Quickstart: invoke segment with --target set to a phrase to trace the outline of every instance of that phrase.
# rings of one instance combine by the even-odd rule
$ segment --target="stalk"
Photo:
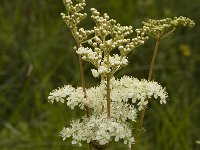
[[[82,59],[80,54],[79,56],[79,62],[80,76],[82,84],[82,89],[84,94],[84,98],[88,99],[87,98],[87,94],[86,96],[87,92],[86,94],[85,80],[83,68],[83,64]],[[76,34],[77,30],[76,28],[72,28],[71,31],[74,38],[77,44],[77,49],[79,49],[81,45],[81,43],[80,43]],[[89,109],[86,105],[85,108],[87,117],[89,117]]]
[[[148,80],[150,81],[152,77],[154,67],[157,54],[160,41],[160,38],[157,38],[156,40],[156,44],[153,52],[153,56],[151,62],[148,75]],[[132,146],[132,150],[134,150],[137,142],[139,138],[143,124],[145,113],[145,108],[144,108],[141,113],[141,115],[139,121],[139,122],[136,128],[136,132],[135,137],[136,141]]]
[[[93,147],[89,150],[105,150],[107,148],[101,147]]]
[[[107,78],[107,117],[110,118],[110,106],[111,102],[110,93],[110,76],[108,73]]]
[[[82,89],[84,94],[84,98],[88,99],[87,98],[86,91],[85,83],[85,79],[84,75],[83,66],[81,55],[79,55],[79,62],[80,74],[82,85]],[[85,108],[87,117],[89,117],[89,109],[86,105]],[[77,48],[80,48],[80,44],[78,42],[77,44]]]
[[[154,67],[157,54],[158,50],[159,42],[160,44],[160,39],[158,39],[157,38],[156,43],[154,50],[152,59],[150,67],[148,77],[149,82],[150,81],[152,77]]]
[[[105,145],[100,145],[94,141],[91,141],[89,144],[90,148],[89,146],[90,150],[104,150],[108,147],[110,143],[109,143]]]
[[[111,102],[110,93],[110,75],[108,72],[107,77],[107,117],[110,118],[110,106]],[[107,52],[107,66],[109,70],[109,52]]]

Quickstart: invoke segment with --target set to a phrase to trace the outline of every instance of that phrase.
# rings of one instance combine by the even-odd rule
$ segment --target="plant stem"
[[[93,141],[92,140],[89,144],[90,146],[90,150],[105,150],[108,145],[103,145],[105,146],[100,145],[97,143]]]
[[[111,102],[110,93],[110,75],[111,74],[107,73],[107,117],[110,118],[110,106]],[[106,55],[107,59],[107,66],[109,70],[109,53],[108,51]]]
[[[86,92],[85,81],[84,73],[83,69],[83,65],[81,55],[79,55],[79,60],[80,74],[81,79],[82,83],[82,87],[85,99],[86,98],[87,98]],[[89,108],[86,106],[85,105],[86,113],[87,117],[89,117]],[[78,42],[77,44],[77,48],[80,48],[80,44]]]
[[[110,76],[108,73],[107,78],[107,115],[109,119],[110,117],[110,105],[111,101],[110,94]]]
[[[89,143],[89,149],[92,150],[93,150],[93,148],[91,143]]]
[[[174,28],[163,36],[160,38],[162,39],[166,38],[174,32],[176,28],[174,26]]]
[[[86,91],[85,83],[85,79],[84,75],[83,66],[81,55],[79,55],[79,62],[80,74],[82,85],[82,89],[84,94],[84,98],[88,99],[87,98]],[[71,31],[74,38],[77,44],[77,48],[78,50],[81,46],[81,44],[79,40],[78,39],[77,34],[76,36],[77,28],[72,28]],[[85,108],[87,117],[89,117],[89,109],[86,105]]]
[[[160,38],[157,38],[156,40],[156,44],[153,52],[153,56],[151,62],[148,75],[148,80],[150,81],[152,77],[154,67],[157,54],[160,41]],[[136,131],[135,137],[136,141],[132,146],[132,150],[134,150],[135,147],[138,139],[139,139],[140,134],[143,124],[145,113],[145,108],[144,108],[141,113],[141,114],[138,125],[137,126],[135,131]]]
[[[148,77],[149,82],[150,81],[152,77],[154,67],[157,54],[158,48],[160,41],[159,37],[156,41],[156,44],[154,50],[152,59],[150,67]]]

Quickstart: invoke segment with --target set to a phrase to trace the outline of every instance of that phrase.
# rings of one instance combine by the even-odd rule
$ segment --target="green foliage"
[[[33,149],[41,150],[48,149],[56,150],[65,149],[80,149],[72,146],[69,141],[62,142],[58,134],[63,125],[68,126],[70,118],[74,118],[84,112],[70,111],[61,104],[52,105],[47,103],[47,97],[50,91],[55,88],[64,84],[71,84],[76,85],[80,84],[79,69],[76,55],[72,49],[74,42],[65,24],[60,17],[60,13],[64,11],[64,7],[61,1],[50,0],[46,1],[42,0],[29,1],[25,0],[11,1],[2,0],[0,7],[0,100],[1,107],[0,112],[0,149],[5,150],[14,149],[12,150]],[[199,91],[200,87],[200,72],[199,68],[200,62],[199,44],[200,34],[198,25],[200,13],[199,8],[200,2],[195,0],[188,1],[182,0],[178,1],[156,0],[110,0],[106,1],[100,0],[88,0],[88,8],[93,7],[108,13],[111,17],[119,20],[122,25],[132,25],[136,27],[141,27],[141,21],[150,18],[157,19],[182,15],[193,19],[197,24],[193,30],[185,29],[178,30],[176,36],[161,42],[161,45],[156,63],[154,79],[166,86],[170,99],[167,106],[159,106],[151,102],[145,118],[145,130],[137,149],[148,150],[152,149],[161,150],[198,150],[199,146],[194,142],[200,139],[200,95]],[[123,69],[117,75],[126,74],[142,78],[147,78],[147,74],[153,48],[155,41],[152,40],[145,46],[137,50],[137,55],[131,55],[130,59],[131,65],[130,69]],[[91,86],[90,80],[95,80],[89,72],[89,64],[84,63],[86,75],[86,80],[87,86]],[[125,149],[120,145],[116,145],[116,149]],[[83,149],[89,149],[86,145]],[[88,28],[92,25],[88,23]]]

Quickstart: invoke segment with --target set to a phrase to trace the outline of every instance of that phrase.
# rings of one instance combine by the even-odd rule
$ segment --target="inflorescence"
[[[72,137],[73,141],[72,143],[76,144],[81,145],[81,141],[88,141],[86,142],[97,141],[101,145],[107,144],[114,139],[118,142],[119,138],[124,140],[124,143],[129,143],[129,147],[134,141],[132,136],[130,125],[131,127],[130,121],[135,122],[137,117],[137,112],[147,107],[148,101],[144,100],[147,98],[159,98],[161,104],[166,103],[167,93],[157,82],[153,82],[145,80],[140,81],[132,77],[124,76],[120,79],[114,79],[114,76],[111,80],[111,99],[112,101],[111,106],[111,110],[112,114],[111,118],[105,120],[107,112],[106,97],[106,82],[102,81],[100,85],[95,87],[92,87],[86,90],[87,95],[87,99],[84,98],[84,94],[81,87],[75,88],[74,89],[71,85],[67,85],[61,88],[57,89],[50,93],[48,98],[50,102],[59,101],[63,103],[65,102],[72,110],[77,106],[82,109],[86,106],[92,110],[91,115],[88,119],[85,115],[82,119],[82,123],[81,121],[73,121],[70,128],[65,128],[61,131],[61,135],[64,139],[67,137]],[[122,131],[119,133],[112,133],[116,130],[118,130],[118,126]],[[101,141],[97,133],[100,134],[101,131]],[[105,128],[102,127],[105,126]]]
[[[143,26],[142,29],[136,29],[136,31],[139,35],[142,32],[157,39],[160,38],[165,37],[166,34],[171,33],[175,30],[177,26],[190,26],[188,27],[193,28],[195,24],[191,19],[181,16],[179,17],[174,17],[173,19],[169,18],[164,19],[160,20],[156,20],[150,19],[146,22],[143,22]]]
[[[78,27],[80,22],[87,17],[87,13],[82,13],[86,5],[85,0],[77,0],[75,4],[72,0],[63,0],[67,13],[61,13],[62,18],[70,29],[78,45],[74,47],[76,53],[80,55],[82,59],[93,64],[94,68],[91,70],[94,77],[101,77],[101,83],[94,87],[89,88],[83,91],[82,87],[75,88],[70,85],[66,85],[51,92],[48,98],[50,102],[59,102],[66,103],[69,108],[73,109],[77,107],[84,110],[85,106],[91,110],[89,116],[84,115],[81,119],[71,121],[70,127],[63,128],[59,135],[64,139],[71,137],[72,139],[72,144],[81,146],[84,141],[98,147],[106,147],[113,141],[117,142],[121,140],[131,148],[132,145],[135,141],[133,133],[132,123],[137,121],[136,120],[138,112],[146,108],[148,104],[148,99],[159,99],[160,104],[166,104],[166,100],[168,96],[166,90],[161,85],[154,81],[140,80],[128,76],[124,76],[119,79],[114,78],[114,74],[120,69],[128,65],[128,53],[139,46],[143,45],[149,38],[151,36],[157,39],[163,38],[174,31],[178,25],[193,27],[195,22],[185,17],[176,17],[173,19],[154,20],[150,19],[149,21],[143,23],[143,27],[140,29],[136,29],[136,37],[131,39],[127,37],[134,32],[134,31],[132,26],[122,26],[115,20],[110,18],[106,13],[102,15],[94,8],[91,8],[91,18],[95,23],[94,29],[87,30]],[[111,115],[107,115],[109,110]]]

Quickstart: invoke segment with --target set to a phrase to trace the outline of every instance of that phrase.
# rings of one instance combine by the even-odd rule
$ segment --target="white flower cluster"
[[[111,18],[106,14],[105,14],[101,17],[99,12],[95,9],[93,8],[91,9],[92,13],[91,19],[92,18],[96,24],[94,28],[95,37],[91,38],[93,39],[88,40],[88,44],[92,46],[93,48],[84,47],[80,47],[77,51],[78,54],[82,55],[83,60],[85,60],[90,62],[98,69],[96,70],[92,70],[93,77],[104,76],[109,73],[112,75],[121,68],[127,65],[128,63],[127,55],[130,51],[138,46],[142,45],[148,38],[142,31],[139,35],[138,33],[136,38],[130,39],[124,38],[133,32],[132,27],[133,26],[122,26],[113,19],[109,19]],[[120,55],[116,54],[110,55],[110,52],[117,48],[118,48]]]
[[[133,108],[129,109],[129,105],[131,105],[137,103],[138,108],[136,109],[141,110],[148,105],[147,104],[145,100],[146,98],[150,98],[153,96],[156,100],[159,96],[160,100],[160,104],[166,103],[167,94],[164,88],[156,82],[154,81],[149,81],[145,80],[139,81],[138,79],[131,77],[128,76],[124,76],[120,79],[116,79],[112,78],[110,87],[111,87],[111,98],[113,107],[111,107],[111,111],[118,113],[122,110],[127,109],[123,112],[130,110]],[[69,85],[63,87],[56,90],[53,90],[50,94],[48,98],[50,102],[58,101],[62,102],[67,101],[67,105],[72,109],[76,106],[77,106],[84,108],[81,106],[86,105],[94,110],[94,114],[96,111],[97,113],[102,112],[102,108],[104,108],[103,112],[104,110],[106,113],[106,85],[105,81],[102,81],[100,85],[95,87],[92,87],[86,90],[87,96],[87,100],[85,97],[84,99],[84,94],[81,87],[75,88]],[[125,117],[129,119],[130,116]],[[134,118],[134,116],[131,117]]]
[[[52,91],[49,96],[48,98],[50,103],[51,101],[53,103],[55,101],[59,102],[59,101],[63,103],[64,103],[66,96],[70,95],[73,91],[74,93],[74,89],[71,85],[67,85],[63,87]]]
[[[104,115],[95,116],[94,115],[88,118],[86,117],[82,117],[82,121],[78,120],[72,121],[71,126],[72,127],[64,128],[60,133],[64,141],[67,138],[72,137],[72,144],[81,146],[83,141],[96,145],[106,145],[113,141],[113,140],[117,142],[120,140],[124,140],[124,144],[128,144],[130,148],[132,146],[130,145],[134,143],[134,138],[132,135],[132,131],[129,124],[128,123],[120,122],[113,118],[106,118],[108,117]]]
[[[86,4],[85,1],[86,0],[79,0],[79,3],[78,3],[74,5],[72,1],[73,0],[63,0],[63,2],[65,6],[67,11],[67,15],[66,15],[63,13],[61,13],[62,18],[68,26],[72,31],[73,35],[76,40],[80,42],[84,42],[90,34],[94,33],[94,31],[92,30],[86,30],[82,28],[78,29],[77,25],[81,22],[81,20],[85,19],[87,16],[87,14],[85,13],[80,13],[84,8]]]
[[[156,20],[150,19],[146,22],[143,22],[143,28],[141,29],[136,29],[136,31],[138,34],[143,33],[145,33],[153,37],[158,38],[162,37],[165,33],[170,31],[171,30],[176,29],[174,28],[180,25],[186,26],[190,26],[188,27],[193,28],[195,24],[191,19],[181,16],[179,17],[174,17],[173,19],[169,18],[164,19],[160,20]]]
[[[54,101],[59,102],[59,101],[63,103],[67,100],[67,104],[71,109],[75,109],[73,108],[78,105],[83,109],[82,103],[83,105],[82,101],[85,101],[85,99],[83,91],[81,87],[76,88],[78,89],[73,88],[71,85],[67,85],[63,87],[52,91],[49,95],[48,99],[50,100],[48,101],[54,103]]]
[[[73,110],[75,106],[79,106],[83,110],[85,105],[92,110],[92,116],[89,118],[83,118],[82,121],[76,121],[72,123],[70,128],[64,128],[61,133],[64,140],[67,137],[72,137],[73,141],[73,144],[80,144],[81,141],[86,141],[89,143],[95,140],[99,145],[104,145],[115,139],[116,142],[120,139],[124,139],[124,143],[131,145],[134,141],[134,138],[132,137],[130,125],[128,124],[128,120],[132,122],[136,120],[137,112],[147,107],[148,102],[146,98],[154,97],[155,99],[160,98],[160,103],[166,103],[167,94],[165,90],[156,82],[144,80],[140,81],[138,79],[131,77],[125,76],[120,79],[116,79],[112,78],[110,82],[111,102],[111,119],[106,117],[107,112],[106,81],[102,81],[99,86],[93,87],[86,89],[87,99],[84,98],[84,94],[81,87],[76,88],[76,89],[71,86],[65,86],[54,91],[50,93],[49,100],[50,102],[59,101],[66,101],[68,106]]]

